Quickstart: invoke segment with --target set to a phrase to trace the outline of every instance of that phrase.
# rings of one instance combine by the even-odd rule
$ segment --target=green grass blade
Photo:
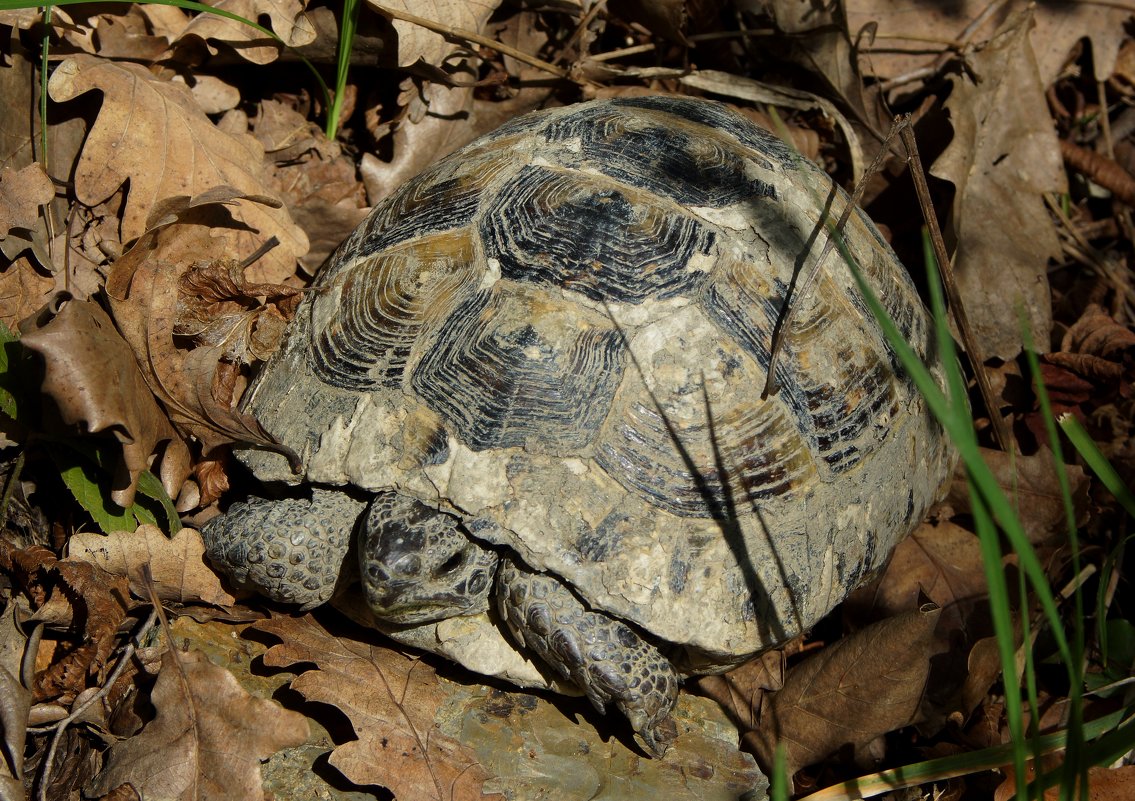
[[[1128,515],[1135,517],[1135,495],[1115,470],[1074,416],[1067,414],[1060,417],[1058,424],[1087,465],[1124,508]]]

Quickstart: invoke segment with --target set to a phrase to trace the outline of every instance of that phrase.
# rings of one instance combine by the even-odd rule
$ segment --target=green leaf
[[[105,533],[116,531],[133,531],[141,524],[158,525],[159,516],[154,509],[160,510],[162,519],[172,534],[181,528],[176,509],[158,479],[147,471],[140,475],[135,502],[126,509],[111,501],[110,470],[120,455],[116,451],[118,444],[109,441],[97,442],[90,440],[66,441],[57,440],[50,443],[48,450],[65,484],[75,499],[91,516],[97,526]]]
[[[48,452],[55,463],[66,486],[76,500],[91,516],[98,528],[105,533],[116,531],[135,531],[139,522],[131,510],[124,509],[110,500],[108,482],[96,466],[73,449],[57,442]],[[104,477],[104,481],[100,482],[100,477]]]
[[[158,478],[147,470],[140,474],[137,486],[138,492],[148,498],[158,502],[165,516],[165,529],[171,536],[177,533],[181,528],[180,518],[172,500]],[[157,525],[156,519],[152,524]]]
[[[17,399],[17,390],[27,385],[20,381],[21,372],[22,352],[17,337],[4,323],[0,321],[0,412],[14,420],[20,421],[18,414],[19,405]]]

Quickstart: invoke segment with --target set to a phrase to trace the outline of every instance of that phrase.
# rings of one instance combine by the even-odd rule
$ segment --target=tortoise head
[[[414,498],[394,492],[383,492],[373,500],[363,522],[359,540],[360,571],[367,602],[374,614],[383,621],[398,624],[419,624],[486,610],[498,559],[497,554],[469,537],[457,517],[435,509]]]

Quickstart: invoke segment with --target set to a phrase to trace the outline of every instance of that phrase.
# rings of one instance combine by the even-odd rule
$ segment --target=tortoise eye
[[[457,551],[452,555],[434,571],[434,576],[445,575],[455,571],[462,566],[465,560],[463,551]]]

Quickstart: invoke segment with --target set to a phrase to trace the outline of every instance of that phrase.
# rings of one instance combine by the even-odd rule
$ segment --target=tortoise
[[[236,583],[302,607],[364,599],[368,622],[399,640],[519,685],[582,691],[600,712],[617,706],[651,755],[663,754],[675,731],[670,715],[683,675],[725,670],[808,629],[881,565],[935,501],[953,465],[954,452],[869,312],[841,253],[832,250],[810,288],[790,291],[821,255],[825,220],[836,220],[850,201],[825,172],[739,114],[714,101],[644,95],[583,103],[521,116],[431,166],[378,205],[329,260],[275,352],[243,398],[241,407],[301,458],[302,476],[271,449],[242,449],[241,459],[271,492],[234,505],[203,528],[209,558]],[[900,262],[865,214],[855,209],[842,234],[847,249],[905,337],[943,383],[927,313]],[[791,301],[797,308],[774,367],[778,391],[762,399],[773,331]]]

